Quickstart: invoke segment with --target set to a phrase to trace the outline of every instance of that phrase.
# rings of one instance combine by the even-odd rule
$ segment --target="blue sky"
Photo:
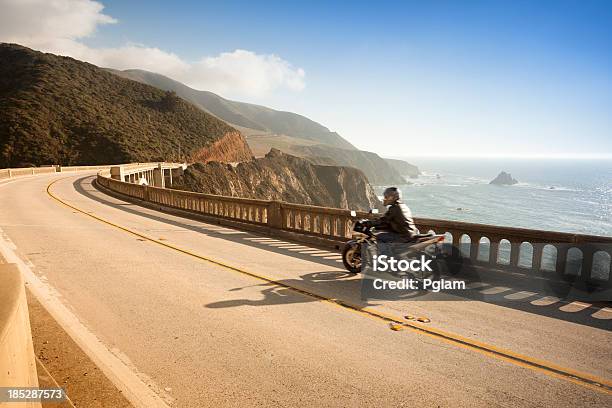
[[[104,8],[98,12],[117,20],[112,24],[99,24],[87,35],[65,34],[92,49],[119,48],[127,44],[158,49],[180,59],[180,63],[159,66],[162,72],[198,88],[209,87],[227,97],[301,113],[336,131],[359,147],[394,156],[437,155],[564,156],[612,156],[612,1],[413,1],[391,2],[206,2],[100,1]],[[281,75],[274,69],[253,74],[266,84],[248,88],[251,84],[238,80],[220,87],[211,78],[188,74],[184,66],[212,56],[207,65],[219,63],[215,56],[246,49],[251,57],[275,55],[278,59],[265,64],[282,64],[282,79],[265,81],[260,75]],[[101,61],[124,67],[127,62],[116,58]],[[244,67],[242,78],[246,81],[252,71]],[[144,59],[129,62],[138,66]],[[145,63],[140,68],[155,70]]]

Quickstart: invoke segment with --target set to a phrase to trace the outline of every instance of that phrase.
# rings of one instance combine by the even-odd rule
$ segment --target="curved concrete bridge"
[[[346,275],[335,251],[160,212],[105,194],[93,185],[96,171],[80,171],[72,174],[50,173],[0,182],[0,249],[7,260],[18,264],[31,290],[135,406],[215,407],[220,406],[516,406],[599,407],[612,405],[611,310],[595,305],[581,306],[532,297],[511,307],[490,302],[457,300],[436,300],[361,301],[359,278]],[[518,296],[510,288],[486,284],[473,290],[498,292],[502,296]],[[406,320],[407,315],[425,319]]]

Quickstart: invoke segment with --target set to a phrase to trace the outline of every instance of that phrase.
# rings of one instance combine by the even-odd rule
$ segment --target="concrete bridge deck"
[[[94,173],[52,174],[13,180],[0,185],[0,248],[10,258],[15,253],[33,273],[25,279],[49,302],[59,302],[64,308],[55,307],[55,313],[71,314],[62,321],[81,324],[92,337],[83,336],[83,342],[101,342],[89,348],[92,353],[109,350],[125,367],[116,367],[107,361],[107,370],[117,370],[116,381],[127,378],[136,406],[161,396],[164,403],[182,407],[223,406],[553,406],[611,406],[612,346],[610,339],[612,313],[606,308],[565,304],[538,299],[519,301],[513,306],[491,302],[415,300],[360,303],[359,278],[346,276],[335,253],[160,213],[107,196],[93,187]],[[409,329],[392,331],[383,317],[409,315],[428,317],[430,323],[413,323],[427,328],[428,332]],[[544,369],[506,357],[508,352],[547,362]],[[337,299],[364,309],[367,313],[345,308],[325,299]],[[437,331],[467,340],[465,344],[433,334]],[[575,371],[590,381],[575,381],[570,374]],[[497,290],[495,284],[473,290]],[[499,296],[517,293],[508,287]],[[143,395],[148,387],[156,395]],[[137,376],[125,376],[126,369]]]

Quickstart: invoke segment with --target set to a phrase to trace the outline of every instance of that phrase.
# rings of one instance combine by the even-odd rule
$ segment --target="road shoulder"
[[[94,408],[103,407],[132,408],[132,406],[121,392],[112,383],[60,326],[31,293],[27,290],[28,304],[34,349],[37,360],[37,366],[40,388],[60,387],[64,388],[70,401],[59,404],[55,403],[42,405],[51,408],[82,406]]]

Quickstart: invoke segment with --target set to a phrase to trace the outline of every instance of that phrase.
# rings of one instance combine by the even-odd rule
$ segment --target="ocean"
[[[423,174],[416,179],[409,179],[412,184],[401,185],[404,201],[411,209],[415,217],[434,218],[515,227],[595,235],[612,236],[612,160],[526,159],[487,159],[403,158],[408,162],[417,165]],[[520,183],[510,186],[489,185],[501,170],[510,173]],[[380,196],[384,187],[379,185],[376,190]]]

